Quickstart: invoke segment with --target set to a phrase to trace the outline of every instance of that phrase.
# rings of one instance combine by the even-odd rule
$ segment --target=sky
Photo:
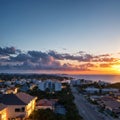
[[[0,72],[22,72],[53,73],[93,74],[120,74],[120,23],[120,1],[118,0],[0,0]]]

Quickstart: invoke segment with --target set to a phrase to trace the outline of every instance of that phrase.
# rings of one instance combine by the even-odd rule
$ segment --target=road
[[[94,106],[93,108],[82,95],[80,95],[74,87],[71,87],[72,92],[75,98],[75,101],[74,101],[79,111],[79,113],[83,118],[85,120],[104,120],[104,117],[100,115],[100,113],[94,110]]]

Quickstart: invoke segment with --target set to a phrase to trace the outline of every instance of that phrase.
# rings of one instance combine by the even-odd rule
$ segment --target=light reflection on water
[[[62,74],[56,74],[62,76],[72,77],[76,79],[82,79],[95,81],[99,81],[99,80],[112,83],[119,82],[120,82],[120,75],[72,75],[64,74],[66,75]],[[34,72],[30,70],[31,71],[26,71],[20,70],[18,71],[14,70],[8,71],[10,70],[5,70],[3,71],[4,70],[0,71],[0,73],[9,73],[9,74],[13,73],[24,74],[22,73],[27,74],[52,74],[50,72],[46,73],[48,72],[43,72],[43,73],[39,71],[38,72],[34,71]]]
[[[99,81],[99,80],[112,83],[119,82],[120,82],[120,75],[66,75],[72,77],[76,79],[83,79],[88,80]]]

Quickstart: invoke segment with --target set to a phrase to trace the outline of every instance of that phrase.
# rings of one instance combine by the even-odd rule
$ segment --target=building
[[[98,104],[101,105],[99,106],[103,108],[110,113],[114,113],[116,115],[120,117],[120,102],[119,102],[114,98],[110,96],[104,96],[103,98],[102,96],[99,102],[98,100]]]
[[[94,94],[95,93],[99,93],[100,90],[97,88],[91,87],[89,87],[84,90],[88,93]]]
[[[114,93],[114,97],[115,97],[120,100],[120,92],[116,92],[118,93]]]
[[[20,92],[16,94],[6,94],[2,95],[0,99],[0,103],[1,103],[7,106],[7,111],[6,115],[7,113],[7,118],[10,120],[16,119],[15,120],[26,118],[29,117],[29,116],[34,109],[35,109],[36,101],[37,98],[25,93],[21,92]],[[3,118],[2,120],[4,120]]]
[[[54,110],[54,105],[55,107],[56,100],[51,99],[51,100],[46,99],[42,99],[38,101],[36,105],[36,109],[49,109]]]
[[[7,106],[1,103],[0,104],[0,120],[8,120],[7,117]]]
[[[100,96],[92,95],[91,97],[90,95],[90,100],[94,102],[96,102],[102,97]]]
[[[88,84],[92,84],[93,82],[90,80],[79,79],[77,80],[71,80],[70,84],[71,83],[73,85],[79,85],[79,86]]]
[[[62,87],[61,83],[59,82],[49,80],[45,80],[47,81],[40,82],[38,86],[38,88],[42,91],[46,91],[47,90],[51,92],[57,91],[61,91]]]
[[[102,86],[106,86],[110,84],[110,83],[103,81],[100,80],[96,83],[98,83],[98,85]]]
[[[67,111],[66,110],[64,106],[58,103],[57,103],[55,107],[54,113],[55,112],[57,114],[65,115]]]
[[[115,93],[119,92],[119,89],[111,88],[104,88],[103,90],[102,88],[102,93]]]
[[[13,94],[11,93],[16,94],[18,92],[18,88],[16,87],[12,87],[14,88],[10,88],[6,89],[6,92],[4,93],[9,94]]]

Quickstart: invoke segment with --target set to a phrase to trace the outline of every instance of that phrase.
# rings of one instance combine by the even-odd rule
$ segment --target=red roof
[[[37,102],[37,106],[53,106],[54,102],[50,100],[44,99],[42,99]]]
[[[35,97],[32,96],[26,93],[20,92],[15,95],[25,103],[27,104],[35,98]]]

